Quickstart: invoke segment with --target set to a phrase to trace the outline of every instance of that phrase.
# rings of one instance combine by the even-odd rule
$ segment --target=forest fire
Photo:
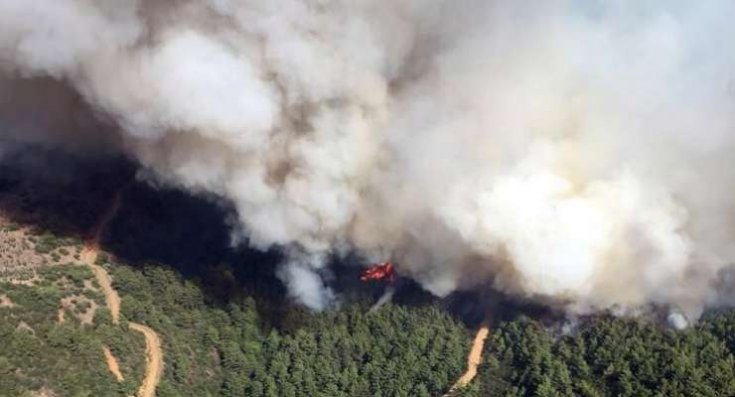
[[[395,279],[394,267],[392,262],[388,261],[388,262],[379,263],[372,266],[363,272],[360,277],[360,281],[384,280],[390,283],[393,283]]]

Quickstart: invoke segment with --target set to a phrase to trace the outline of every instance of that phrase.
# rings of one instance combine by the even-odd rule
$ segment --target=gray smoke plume
[[[735,155],[735,114],[733,104],[735,61],[735,2],[636,1],[352,0],[5,0],[0,3],[0,113],[4,136],[17,140],[47,139],[95,148],[113,146],[130,154],[165,182],[226,197],[236,205],[240,220],[239,234],[259,248],[279,246],[291,253],[288,267],[281,272],[293,292],[312,307],[322,307],[333,297],[315,271],[327,256],[354,251],[372,260],[395,259],[401,272],[437,295],[486,283],[511,294],[559,302],[578,314],[609,307],[633,308],[650,303],[674,306],[688,317],[696,318],[704,306],[719,303],[715,281],[735,261]],[[16,98],[34,98],[18,109]],[[77,108],[89,109],[83,118]]]

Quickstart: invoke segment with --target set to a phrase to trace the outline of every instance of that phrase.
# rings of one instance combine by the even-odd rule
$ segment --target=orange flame
[[[383,280],[387,281],[391,283],[395,280],[395,276],[394,267],[392,262],[386,262],[377,264],[370,267],[361,274],[360,279],[362,281],[379,280]]]

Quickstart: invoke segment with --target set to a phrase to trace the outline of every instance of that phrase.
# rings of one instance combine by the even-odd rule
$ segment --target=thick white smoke
[[[494,287],[512,294],[563,301],[576,312],[656,303],[673,305],[691,318],[718,299],[714,281],[735,259],[735,155],[734,75],[735,71],[735,2],[643,1],[337,0],[7,0],[0,2],[0,58],[4,90],[25,79],[59,80],[80,94],[102,120],[109,120],[120,129],[120,145],[163,180],[196,191],[208,191],[227,197],[237,206],[243,235],[258,247],[281,246],[291,252],[290,267],[281,272],[294,294],[318,308],[332,297],[314,271],[328,254],[356,251],[372,259],[394,258],[401,273],[414,278],[438,295],[492,280]],[[13,102],[14,92],[0,96],[2,108]]]

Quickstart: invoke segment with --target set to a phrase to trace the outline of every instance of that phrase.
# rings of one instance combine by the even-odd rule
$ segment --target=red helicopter
[[[392,284],[395,280],[395,275],[394,266],[392,262],[389,261],[377,264],[370,267],[361,274],[360,279],[361,281],[380,280],[384,280]]]

